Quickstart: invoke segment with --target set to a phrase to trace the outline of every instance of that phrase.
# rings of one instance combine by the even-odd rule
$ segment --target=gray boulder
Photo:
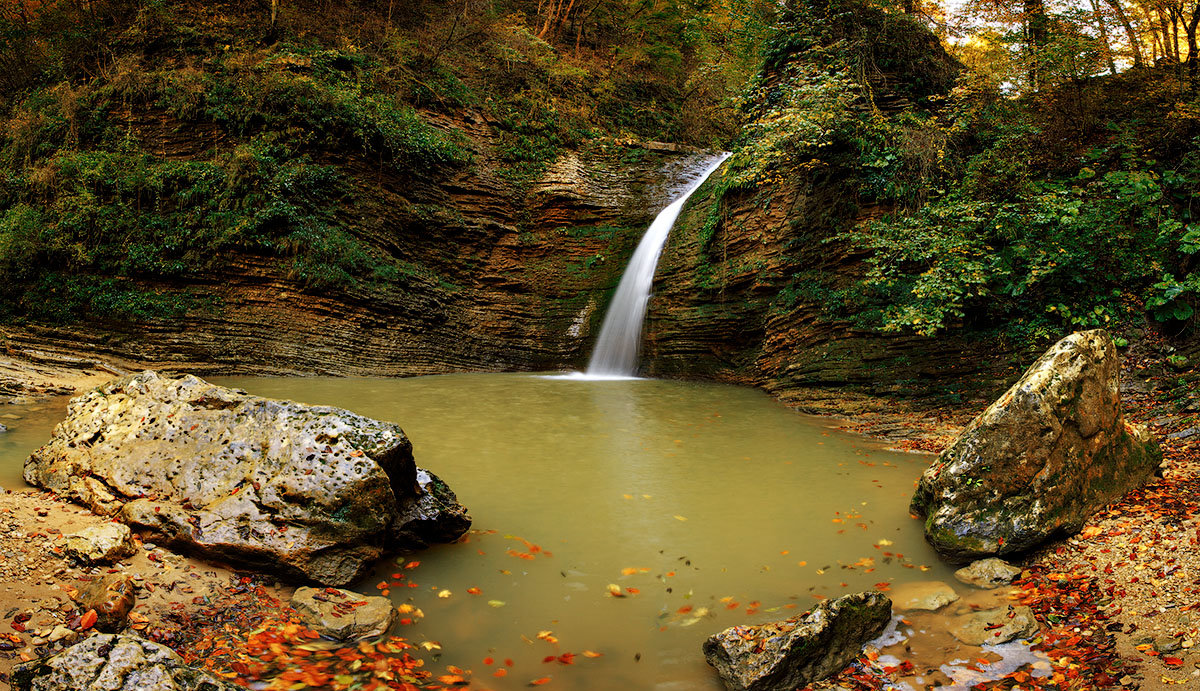
[[[165,646],[132,636],[105,634],[96,634],[53,656],[17,665],[12,671],[11,682],[14,691],[240,691],[241,687],[223,681],[205,671],[187,666],[178,655]]]
[[[455,539],[469,526],[469,518],[447,489],[433,506],[419,482],[410,442],[397,424],[373,420],[341,409],[256,397],[242,391],[213,385],[193,376],[170,378],[150,371],[110,382],[70,402],[66,419],[56,427],[53,438],[25,461],[25,480],[159,536],[156,541],[212,558],[330,585],[341,585],[357,579],[386,549],[422,546],[427,542]]]
[[[290,604],[301,616],[305,624],[325,637],[340,641],[345,641],[382,636],[389,630],[399,615],[389,598],[378,596],[367,596],[356,592],[333,588],[320,588],[302,587],[297,589],[290,600]]]
[[[704,642],[703,649],[707,662],[715,668],[728,689],[739,691],[791,691],[837,673],[858,656],[864,644],[876,637],[885,629],[891,617],[891,601],[877,591],[847,595],[820,603],[810,612],[782,621],[756,626],[735,626],[713,635]]]
[[[1146,481],[1160,467],[1161,451],[1146,429],[1124,422],[1118,392],[1119,362],[1111,336],[1102,329],[1072,334],[1054,345],[1026,371],[1019,381],[975,419],[922,475],[910,509],[925,519],[925,537],[946,560],[961,563],[977,558],[1025,552],[1055,537],[1078,531],[1096,510]]]
[[[989,558],[976,561],[967,566],[956,571],[955,576],[959,581],[984,589],[991,589],[1010,584],[1022,573],[1022,569],[997,558]]]
[[[137,549],[132,536],[132,532],[127,525],[119,523],[106,523],[100,525],[92,526],[65,536],[64,549],[66,556],[86,565],[106,564],[135,555]]]

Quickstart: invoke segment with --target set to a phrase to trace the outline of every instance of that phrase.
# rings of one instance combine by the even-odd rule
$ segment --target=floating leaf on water
[[[494,608],[504,607],[507,604],[503,601],[499,600],[489,600],[488,605]]]
[[[452,593],[449,589],[444,589],[437,593],[437,598],[446,599],[452,597]]]
[[[679,515],[675,515],[674,517],[676,520],[683,521],[687,521],[688,519],[687,517]]]
[[[531,680],[528,685],[531,686],[540,686],[545,684],[551,681],[551,677],[542,677],[537,679]]]
[[[418,645],[428,651],[441,650],[442,646],[438,642],[430,641],[422,641]]]
[[[621,598],[625,597],[625,593],[623,593],[620,587],[616,584],[608,584],[606,588],[608,593],[613,597]]]
[[[596,658],[600,657],[604,654],[589,650],[584,650],[580,653],[584,656],[588,658]]]

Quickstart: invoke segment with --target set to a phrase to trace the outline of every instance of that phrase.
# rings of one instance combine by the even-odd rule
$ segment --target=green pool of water
[[[699,650],[705,636],[729,626],[787,618],[824,598],[906,580],[953,580],[923,540],[919,522],[908,517],[908,499],[930,456],[884,451],[879,444],[834,430],[831,421],[797,414],[759,391],[722,385],[650,380],[592,382],[511,373],[388,379],[296,378],[227,378],[214,380],[266,396],[337,406],[401,424],[412,440],[418,465],[435,471],[454,489],[473,517],[475,530],[465,541],[385,563],[357,589],[374,594],[380,582],[402,583],[389,591],[395,602],[419,608],[425,616],[399,633],[432,649],[420,651],[435,672],[449,665],[471,669],[478,688],[523,689],[532,680],[551,677],[546,689],[721,689]],[[14,430],[0,437],[5,487],[19,481],[21,459],[49,436],[63,403],[53,402],[10,422]]]

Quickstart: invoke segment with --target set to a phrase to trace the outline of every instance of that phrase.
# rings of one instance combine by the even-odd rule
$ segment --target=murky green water
[[[345,407],[366,415],[398,422],[413,440],[417,462],[445,478],[474,516],[476,532],[464,543],[438,547],[413,557],[420,565],[407,571],[390,560],[358,589],[372,593],[380,581],[400,582],[390,596],[422,609],[424,618],[400,632],[413,640],[440,644],[435,671],[449,664],[471,669],[481,688],[516,689],[549,675],[548,689],[720,689],[720,684],[703,659],[699,646],[706,636],[727,626],[785,618],[810,607],[818,597],[868,589],[879,583],[935,579],[954,581],[922,540],[919,523],[908,516],[906,503],[929,456],[888,452],[872,442],[829,429],[829,421],[798,415],[758,391],[719,385],[647,380],[597,382],[491,374],[391,379],[222,379],[256,394]],[[0,438],[6,458],[0,483],[19,478],[20,458],[49,435],[52,425],[27,420],[33,444],[15,430]],[[491,676],[508,658],[513,664],[503,679]],[[573,664],[542,660],[574,652]],[[612,597],[610,585],[625,596]]]

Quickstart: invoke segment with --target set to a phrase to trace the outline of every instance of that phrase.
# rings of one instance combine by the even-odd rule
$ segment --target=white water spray
[[[635,376],[642,330],[656,267],[670,231],[688,198],[716,171],[730,154],[724,153],[706,162],[704,169],[685,191],[658,214],[643,236],[620,282],[607,312],[588,367],[584,377],[598,379],[627,378]]]

